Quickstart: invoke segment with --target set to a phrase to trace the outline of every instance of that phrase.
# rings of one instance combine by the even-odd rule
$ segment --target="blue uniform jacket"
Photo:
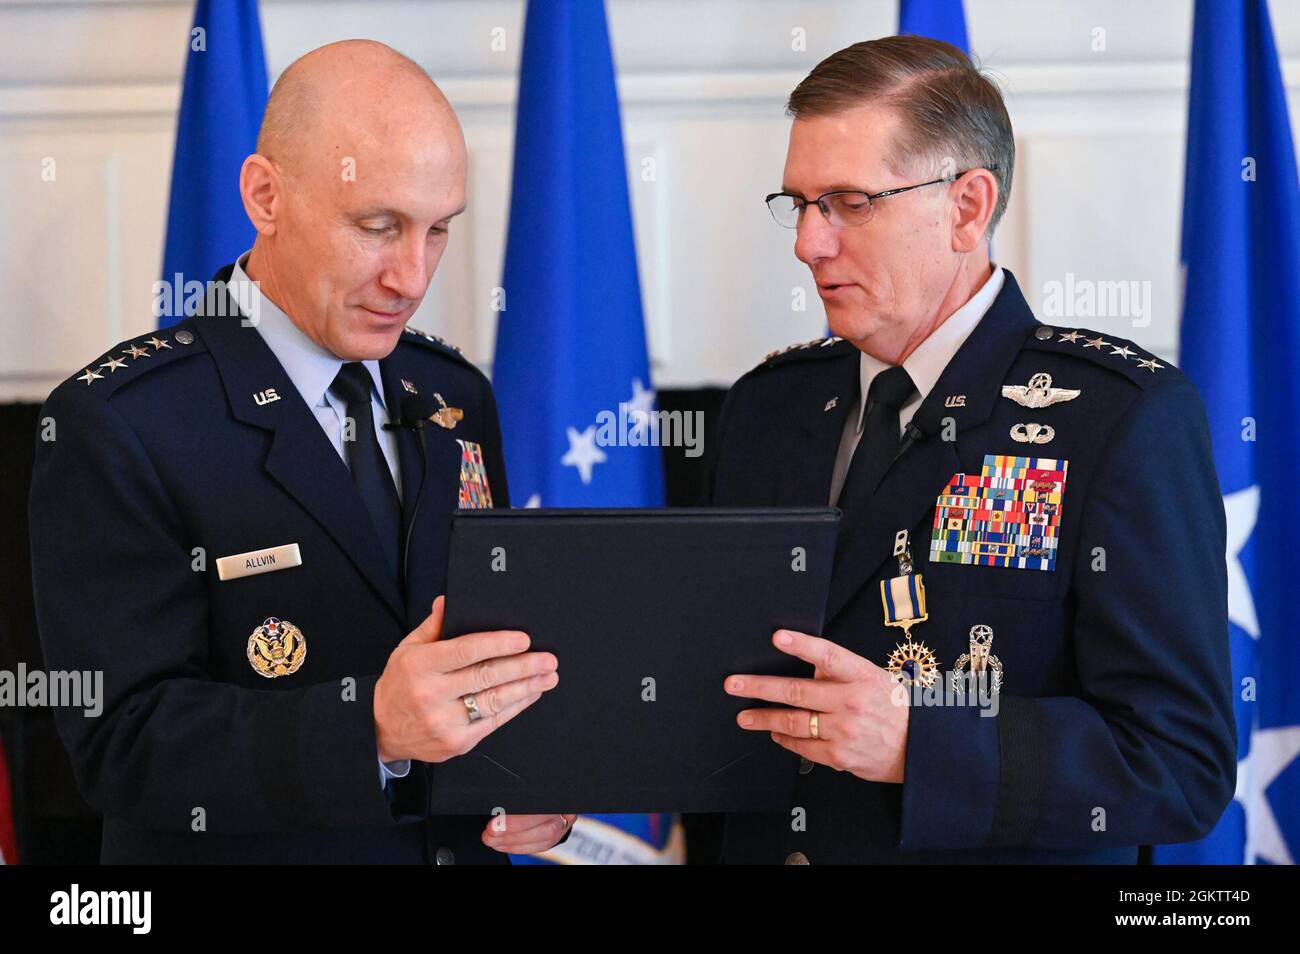
[[[381,789],[373,717],[373,687],[395,645],[424,619],[445,581],[449,516],[459,503],[463,441],[480,444],[495,505],[509,506],[496,406],[487,379],[452,347],[410,330],[380,364],[389,413],[396,416],[407,383],[465,413],[453,430],[427,424],[424,477],[419,443],[411,430],[398,433],[408,560],[404,584],[392,576],[349,470],[258,332],[235,317],[215,317],[210,296],[205,315],[116,347],[53,391],[41,413],[55,439],[38,439],[30,508],[35,598],[47,668],[103,671],[105,701],[99,718],[66,707],[55,714],[83,794],[104,816],[103,859],[107,862],[506,862],[479,841],[486,818],[427,817],[428,790],[438,768],[414,762],[410,775]],[[270,616],[292,622],[305,636],[306,659],[292,675],[266,679],[251,667],[246,646],[254,629]],[[293,543],[301,549],[301,566],[220,581],[217,558]]]
[[[883,667],[903,634],[884,625],[880,580],[899,574],[892,552],[896,531],[909,529],[928,600],[928,620],[913,628],[946,673],[969,647],[971,627],[988,625],[1005,678],[996,718],[970,706],[913,706],[902,785],[874,783],[820,765],[803,768],[789,814],[728,816],[723,859],[751,863],[1130,862],[1139,845],[1191,840],[1208,833],[1234,794],[1235,738],[1227,628],[1224,512],[1202,403],[1181,372],[1128,342],[1080,329],[1039,325],[1009,272],[998,298],[950,363],[914,418],[930,433],[897,456],[876,492],[866,521],[842,528],[823,635]],[[775,355],[737,382],[726,400],[706,502],[716,506],[826,505],[840,433],[858,392],[858,350],[833,338]],[[1049,570],[931,560],[937,501],[954,474],[980,475],[987,455],[1064,459],[1068,464],[1058,517],[1056,566]],[[1040,371],[1079,396],[1034,410],[1003,396],[1003,385],[1026,387]],[[1055,429],[1047,444],[1020,443],[1011,437],[1013,426],[1032,422]],[[806,831],[794,823],[801,807]]]

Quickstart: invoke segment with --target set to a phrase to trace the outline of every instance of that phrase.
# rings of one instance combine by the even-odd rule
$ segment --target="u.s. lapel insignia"
[[[412,394],[417,394],[418,392],[414,384],[410,381],[405,379],[401,379],[401,384],[405,391]]]
[[[1051,441],[1055,435],[1055,429],[1049,426],[1030,422],[1032,423],[1016,423],[1010,430],[1010,437],[1018,443],[1045,444]]]
[[[824,412],[828,412],[837,406],[838,398],[837,396],[827,401],[824,407]]]
[[[955,395],[950,395],[945,398],[945,407],[954,408],[965,407],[967,398],[965,394],[959,394]]]
[[[991,672],[991,690],[996,693],[1001,689],[1003,681],[1003,667],[997,656],[991,653],[991,644],[994,632],[990,626],[978,624],[969,629],[969,651],[959,656],[953,667],[953,682],[957,692],[964,692],[963,683],[968,679],[976,682],[976,685],[988,679]],[[962,675],[965,669],[969,669],[969,675]]]
[[[933,652],[923,643],[914,642],[910,631],[912,626],[928,620],[925,591],[921,576],[914,573],[910,536],[908,530],[901,530],[896,534],[893,555],[898,559],[899,575],[882,581],[880,586],[885,625],[903,628],[904,640],[891,652],[886,668],[900,682],[907,680],[927,688],[933,686],[937,673],[937,660]]]
[[[252,632],[247,645],[247,657],[253,669],[264,678],[276,678],[293,674],[301,668],[307,652],[305,637],[298,627],[286,620],[270,616]]]
[[[429,417],[431,421],[446,429],[454,429],[457,423],[463,419],[464,413],[462,409],[448,406],[440,393],[435,392],[434,396],[441,408]]]
[[[1043,408],[1075,399],[1081,394],[1081,389],[1067,389],[1052,387],[1052,376],[1044,372],[1038,372],[1032,376],[1027,386],[1007,385],[1002,386],[1002,396],[1014,401],[1022,406],[1033,409]]]

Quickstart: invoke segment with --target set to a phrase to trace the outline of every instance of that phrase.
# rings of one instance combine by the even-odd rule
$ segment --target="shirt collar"
[[[236,261],[230,281],[243,283],[249,297],[245,300],[254,303],[252,312],[259,317],[255,326],[309,407],[324,407],[328,402],[326,395],[344,361],[308,337],[283,310],[262,293],[259,287],[249,279],[243,267],[250,252],[246,252]],[[385,401],[378,360],[371,359],[363,362],[372,378],[378,398],[382,407]]]
[[[949,362],[979,323],[998,295],[1004,282],[1004,269],[995,265],[993,273],[969,300],[934,330],[902,363],[916,388],[922,402],[927,397]],[[890,366],[863,351],[860,355],[860,390],[858,410],[858,428],[860,432],[865,416],[865,406],[870,385],[876,374]]]

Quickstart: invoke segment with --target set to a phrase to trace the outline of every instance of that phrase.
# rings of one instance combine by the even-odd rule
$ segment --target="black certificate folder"
[[[811,509],[577,510],[458,511],[452,521],[445,627],[446,636],[512,628],[528,632],[534,647],[559,657],[559,685],[465,755],[433,766],[432,809],[435,813],[488,814],[499,808],[509,813],[786,810],[799,760],[762,733],[742,731],[735,722],[738,711],[759,703],[730,696],[723,691],[724,678],[733,673],[811,675],[812,667],[773,648],[771,636],[778,627],[816,633],[822,628],[840,511]]]

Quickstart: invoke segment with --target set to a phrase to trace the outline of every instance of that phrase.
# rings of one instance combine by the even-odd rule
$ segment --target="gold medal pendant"
[[[897,645],[890,655],[886,668],[897,681],[918,683],[925,688],[930,688],[937,678],[938,664],[934,653],[923,643],[914,642],[910,630],[912,626],[928,619],[924,585],[921,575],[914,573],[908,530],[901,530],[896,535],[893,555],[898,559],[900,575],[880,582],[884,621],[887,626],[896,626],[904,630],[905,641]]]
[[[905,642],[898,645],[891,654],[886,668],[900,682],[907,681],[920,684],[924,688],[932,688],[937,677],[937,660],[935,654],[923,643],[914,643],[909,635]]]
[[[293,674],[301,667],[306,655],[305,635],[294,624],[271,616],[252,632],[247,645],[247,657],[253,669],[265,678],[276,678]]]

